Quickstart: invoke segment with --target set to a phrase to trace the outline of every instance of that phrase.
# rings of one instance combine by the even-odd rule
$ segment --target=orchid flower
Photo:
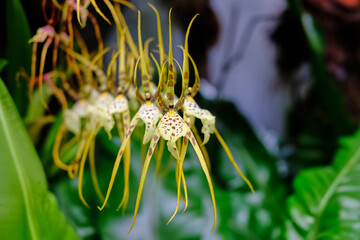
[[[181,180],[183,180],[184,189],[186,198],[186,205],[187,203],[187,195],[186,188],[182,166],[186,151],[182,150],[180,155],[176,142],[182,137],[184,138],[184,142],[190,141],[194,148],[198,156],[209,185],[211,195],[214,208],[214,228],[216,223],[216,207],[214,193],[212,184],[209,172],[199,146],[197,143],[193,134],[183,119],[177,112],[181,108],[184,101],[184,88],[178,103],[174,104],[174,84],[175,79],[174,74],[174,61],[172,51],[171,22],[171,9],[169,15],[169,42],[168,65],[168,73],[166,87],[167,102],[165,102],[160,93],[158,96],[158,101],[160,106],[166,113],[159,122],[151,141],[149,149],[146,156],[140,181],[138,193],[136,201],[133,222],[129,232],[131,231],[134,225],[139,206],[146,175],[152,155],[160,138],[163,138],[167,143],[168,149],[175,159],[177,159],[177,181],[178,197],[176,210],[168,223],[173,219],[177,212],[180,194],[180,188]],[[163,71],[161,70],[159,84],[161,87],[161,80]]]
[[[140,119],[145,123],[145,131],[143,140],[143,144],[148,143],[154,134],[155,129],[158,121],[162,116],[158,108],[154,103],[157,97],[158,93],[151,97],[150,88],[150,76],[148,72],[148,68],[145,56],[143,55],[144,52],[142,43],[141,32],[141,15],[138,11],[138,39],[139,51],[142,55],[139,57],[135,66],[134,75],[134,83],[136,95],[138,99],[142,104],[130,123],[130,125],[124,138],[118,153],[114,166],[107,193],[103,205],[98,209],[102,210],[106,204],[110,195],[117,171],[121,161],[122,156],[127,145],[130,139],[131,135],[137,124]],[[141,62],[142,84],[144,95],[143,97],[138,89],[137,84],[137,68],[140,60]],[[121,206],[121,203],[118,208],[118,210]]]
[[[120,33],[119,52],[113,56],[112,63],[120,53],[119,68],[119,78],[117,93],[115,99],[109,91],[108,86],[109,80],[101,68],[95,64],[108,49],[99,52],[91,61],[70,49],[66,49],[67,54],[70,55],[82,63],[87,69],[86,71],[90,70],[94,72],[99,84],[99,87],[102,93],[98,95],[97,90],[92,89],[88,100],[81,99],[75,104],[73,109],[66,110],[64,116],[64,122],[67,129],[74,132],[74,134],[80,134],[80,121],[85,118],[86,122],[85,127],[82,131],[78,151],[74,162],[68,167],[64,167],[69,173],[70,177],[75,177],[79,169],[79,182],[78,189],[80,198],[87,207],[88,205],[82,195],[81,185],[82,185],[83,172],[87,154],[94,145],[94,138],[98,131],[103,127],[111,139],[110,132],[114,125],[113,114],[117,120],[118,130],[120,123],[124,124],[124,130],[128,129],[130,116],[127,99],[122,93],[126,90],[125,84],[126,80],[125,73],[125,43],[124,32],[121,27],[115,8],[111,6],[110,10],[116,22],[117,28]],[[130,161],[130,143],[126,149],[129,153],[125,155],[125,188],[122,203],[126,206],[128,198],[128,180]],[[92,158],[90,155],[90,164],[94,186],[101,200],[105,201],[98,186],[95,170],[93,168]],[[107,73],[111,72],[111,64],[110,62]],[[119,131],[120,136],[126,135]],[[79,111],[79,108],[83,108],[84,111]],[[58,160],[58,157],[53,158]],[[61,137],[61,130],[59,134]],[[75,160],[81,158],[81,160]]]
[[[40,93],[42,96],[43,73],[44,71],[45,61],[48,49],[52,42],[55,37],[55,31],[53,27],[49,24],[38,29],[36,33],[29,41],[29,43],[33,43],[32,61],[30,82],[29,91],[30,100],[33,98],[31,98],[33,91],[33,90],[35,83],[35,79],[37,60],[37,48],[39,43],[44,43],[43,50],[42,48],[41,54],[39,70],[38,84],[39,84]],[[41,96],[41,100],[44,106],[47,106],[42,97]]]
[[[129,114],[127,108],[127,102],[125,99],[121,99],[119,96],[115,99],[107,90],[107,78],[103,70],[95,64],[96,60],[104,53],[99,54],[91,61],[76,53],[69,50],[67,52],[88,67],[87,68],[94,72],[99,82],[99,86],[102,93],[100,94],[94,89],[91,90],[88,100],[82,99],[75,103],[73,109],[64,111],[64,122],[67,129],[72,131],[76,134],[80,134],[79,128],[80,124],[80,120],[85,118],[86,122],[84,129],[82,131],[81,138],[76,159],[81,156],[80,162],[77,160],[73,163],[71,168],[67,168],[69,175],[74,177],[77,173],[77,169],[79,169],[79,182],[78,189],[80,198],[87,207],[88,205],[82,195],[82,187],[81,189],[84,168],[87,155],[98,131],[103,127],[111,139],[110,132],[114,126],[115,122],[113,116],[114,113],[121,113],[125,110],[124,118],[129,118]],[[95,177],[93,177],[95,186],[99,186]],[[102,196],[101,191],[97,191],[98,195]],[[105,198],[101,197],[99,198],[103,200]]]
[[[60,102],[63,110],[63,122],[58,131],[53,148],[53,158],[56,165],[67,172],[71,179],[78,177],[78,194],[85,206],[90,207],[83,197],[82,188],[85,165],[88,158],[92,182],[102,205],[97,207],[100,211],[107,205],[122,158],[124,155],[124,189],[121,201],[117,208],[125,210],[129,200],[129,185],[131,145],[131,135],[141,119],[145,126],[142,143],[145,157],[136,199],[133,220],[129,232],[133,229],[139,208],[147,172],[153,155],[156,159],[156,173],[159,171],[165,144],[172,158],[176,160],[175,175],[177,190],[177,201],[175,210],[168,222],[168,225],[178,212],[180,197],[185,201],[184,212],[188,207],[187,189],[183,167],[189,142],[194,148],[207,181],[213,206],[214,216],[213,231],[217,220],[215,196],[209,170],[210,162],[205,146],[213,133],[219,140],[235,169],[253,191],[252,185],[240,170],[235,162],[230,150],[216,128],[216,117],[209,111],[200,107],[194,99],[199,89],[200,79],[196,65],[188,51],[188,39],[191,27],[197,15],[190,21],[185,37],[184,47],[180,47],[184,53],[182,67],[173,56],[171,22],[171,9],[169,13],[169,48],[166,54],[164,47],[159,13],[153,5],[149,4],[155,13],[157,23],[158,61],[150,51],[149,46],[153,39],[149,38],[143,43],[141,32],[141,14],[138,10],[138,40],[135,44],[120,8],[121,4],[134,9],[136,8],[126,0],[113,0],[114,5],[108,0],[102,0],[109,10],[116,25],[117,35],[117,46],[107,67],[107,71],[103,70],[103,56],[110,49],[104,48],[99,26],[94,16],[87,10],[91,4],[101,17],[110,23],[109,19],[101,12],[95,0],[67,0],[60,3],[53,0],[55,12],[45,26],[39,29],[30,41],[33,45],[31,76],[21,75],[30,82],[30,97],[35,84],[39,84],[40,93],[42,93],[42,82],[48,83],[50,90]],[[122,142],[115,160],[106,195],[101,192],[95,170],[95,138],[100,130],[104,128],[110,140],[115,124]],[[84,40],[77,29],[73,29],[73,21],[71,21],[75,11],[79,25],[84,26],[89,18],[92,22],[98,45],[96,56],[89,53]],[[57,64],[58,49],[64,50],[67,66],[63,73],[59,68],[43,74],[48,47],[54,42],[53,69]],[[69,146],[77,144],[77,151],[73,160],[68,163],[61,160],[61,152]],[[178,69],[181,74],[182,93],[178,99],[174,89]],[[44,43],[40,60],[39,75],[36,77],[36,52],[39,43]],[[203,141],[194,126],[195,119],[200,119],[202,123],[201,131],[204,136]],[[130,109],[135,99],[140,106],[131,120]],[[190,61],[194,70],[195,79],[193,84],[189,86],[190,73],[189,68]],[[69,108],[66,96],[72,97],[74,101]],[[138,87],[138,67],[141,74],[141,88]],[[158,73],[158,81],[151,81],[156,69]],[[80,47],[80,53],[75,51],[75,45]],[[61,82],[63,91],[56,85]],[[181,117],[178,113],[179,109],[184,113]],[[71,132],[70,139],[64,134]],[[60,29],[58,34],[54,29]]]

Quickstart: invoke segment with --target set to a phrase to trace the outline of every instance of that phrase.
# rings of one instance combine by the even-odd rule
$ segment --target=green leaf
[[[0,58],[0,74],[4,68],[8,63],[6,59]]]
[[[294,181],[295,194],[288,199],[288,212],[290,216],[290,220],[286,222],[286,238],[289,239],[303,239],[359,239],[360,233],[359,223],[360,219],[360,181],[359,177],[360,173],[360,130],[356,134],[351,137],[343,138],[340,143],[341,147],[336,154],[333,165],[326,167],[321,167],[303,171],[299,175]]]
[[[23,80],[16,81],[16,74],[22,69],[29,73],[30,71],[32,50],[31,46],[28,42],[31,37],[30,29],[26,17],[25,13],[19,0],[6,0],[6,27],[7,31],[5,35],[7,39],[6,52],[5,50],[6,58],[10,63],[6,70],[6,78],[4,79],[10,93],[13,98],[21,116],[25,115],[28,104],[27,83]]]
[[[0,161],[1,165],[0,172],[2,179],[0,183],[0,221],[0,236],[4,239],[38,240],[47,239],[79,239],[72,227],[67,222],[64,215],[59,209],[56,199],[52,193],[48,191],[46,179],[41,163],[31,142],[14,104],[2,80],[0,80],[0,149],[1,157]]]

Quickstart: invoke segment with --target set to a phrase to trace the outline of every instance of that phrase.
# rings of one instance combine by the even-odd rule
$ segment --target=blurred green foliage
[[[291,169],[292,174],[297,174],[301,169],[329,164],[335,153],[338,146],[338,138],[354,133],[357,128],[357,124],[350,117],[345,108],[344,100],[339,90],[335,85],[330,76],[326,68],[324,56],[324,49],[325,43],[321,31],[310,14],[305,11],[300,0],[287,0],[289,11],[298,21],[297,25],[302,27],[297,31],[301,31],[307,41],[307,50],[309,53],[309,57],[308,61],[310,65],[313,80],[311,88],[307,95],[306,100],[298,101],[293,108],[289,110],[287,122],[286,136],[283,142],[284,147],[294,149],[290,155],[284,156],[287,160]]]
[[[24,11],[21,4],[20,0],[6,0],[6,31],[5,35],[6,37],[5,57],[9,63],[6,68],[6,74],[4,78],[4,82],[8,88],[11,95],[22,118],[26,112],[28,104],[27,83],[23,80],[17,80],[16,74],[21,70],[24,70],[29,73],[30,72],[32,48],[28,42],[31,36],[28,22]]]
[[[0,197],[0,236],[4,239],[30,239],[28,240],[41,239],[80,239],[70,224],[68,224],[64,216],[59,209],[56,198],[52,193],[48,191],[46,177],[39,159],[16,108],[2,80],[0,78],[0,141],[1,163],[0,174],[2,178],[0,182],[0,188],[1,192]]]
[[[359,223],[360,213],[359,209],[360,203],[360,189],[359,185],[360,163],[360,130],[352,136],[344,138],[339,141],[341,146],[336,155],[332,165],[324,167],[320,167],[302,171],[294,182],[295,194],[288,198],[287,207],[290,218],[286,223],[286,229],[285,233],[286,239],[358,239],[360,235]]]

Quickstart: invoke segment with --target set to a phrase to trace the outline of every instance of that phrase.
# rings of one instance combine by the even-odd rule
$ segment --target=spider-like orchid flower
[[[54,40],[55,43],[53,57],[53,65],[55,65],[57,56],[57,50],[59,42],[63,42],[66,46],[69,42],[69,36],[64,32],[57,34],[54,29],[54,28],[51,24],[47,24],[37,30],[36,34],[29,40],[29,43],[33,43],[32,60],[31,73],[29,90],[29,94],[30,100],[32,95],[35,83],[36,78],[35,76],[36,72],[37,58],[37,48],[39,43],[44,43],[41,53],[39,69],[39,75],[37,79],[37,83],[39,84],[40,93],[42,97],[42,95],[43,74],[47,52],[49,47]],[[41,96],[42,105],[47,106],[46,104]]]
[[[81,6],[77,7],[74,0],[68,0],[61,4],[56,1],[54,1],[52,16],[50,19],[46,16],[46,12],[44,10],[44,15],[47,25],[38,29],[36,34],[28,41],[33,44],[32,62],[31,73],[31,79],[29,89],[29,95],[31,100],[33,91],[36,71],[37,59],[37,48],[39,43],[44,43],[41,53],[38,82],[41,95],[42,95],[43,74],[47,52],[51,44],[54,43],[53,52],[52,67],[55,68],[57,63],[58,49],[60,43],[64,44],[67,49],[73,50],[74,46],[73,39],[72,12],[74,9],[78,9],[84,22],[89,17],[93,24],[96,37],[98,41],[99,49],[100,53],[103,49],[103,43],[102,41],[99,27],[95,18],[91,13],[86,10],[90,2],[85,0]],[[82,79],[76,64],[74,60],[67,55],[67,60],[69,67],[73,69],[77,76],[80,85],[83,85],[81,81]],[[60,25],[65,25],[67,21],[67,28],[60,27],[60,32],[58,33],[54,30],[57,28],[58,20],[62,21]],[[43,106],[47,107],[46,103],[41,98]]]
[[[85,118],[86,122],[85,127],[82,131],[81,138],[76,159],[81,158],[80,162],[77,160],[67,168],[70,176],[75,177],[79,169],[79,195],[84,204],[88,206],[82,196],[81,186],[84,166],[89,147],[93,148],[94,137],[99,130],[103,127],[111,138],[110,132],[114,125],[113,114],[115,117],[121,139],[124,138],[125,132],[129,127],[130,121],[130,116],[127,98],[123,95],[127,90],[126,83],[128,82],[127,78],[132,79],[132,71],[126,71],[126,62],[125,35],[118,18],[119,10],[110,5],[109,8],[115,21],[119,35],[119,51],[113,57],[108,67],[106,76],[100,67],[94,63],[101,59],[102,55],[106,53],[107,49],[100,52],[91,61],[70,49],[66,49],[66,53],[79,61],[86,67],[85,72],[93,71],[98,81],[94,84],[99,86],[101,94],[97,93],[97,90],[93,89],[90,92],[90,97],[86,100],[82,99],[75,104],[73,109],[65,111],[65,123],[68,130],[72,130],[76,134],[80,134],[80,121]],[[130,168],[130,143],[126,147],[124,174],[125,180],[125,187],[123,199],[120,205],[126,206],[128,198],[128,179]],[[118,95],[114,98],[108,90],[114,89],[114,85],[109,85],[111,72],[113,66],[118,55],[120,55],[119,64],[118,86],[115,91]],[[90,156],[90,164],[93,182],[97,193],[102,202],[105,200],[98,186],[96,175],[92,161],[93,157]],[[93,74],[86,74],[90,80]],[[94,134],[91,134],[93,129],[95,129]]]
[[[133,222],[129,232],[131,231],[134,225],[140,202],[147,171],[150,163],[150,161],[158,142],[161,137],[167,142],[168,149],[175,159],[177,159],[177,180],[178,198],[176,210],[169,221],[170,222],[176,214],[178,207],[180,192],[181,178],[183,181],[184,189],[187,205],[187,195],[185,181],[182,166],[185,155],[184,149],[182,149],[180,157],[179,149],[176,144],[179,139],[184,138],[184,142],[190,141],[199,157],[200,163],[208,181],[214,208],[214,228],[216,221],[216,207],[214,193],[212,184],[209,172],[199,146],[193,134],[187,124],[177,112],[182,107],[185,97],[183,89],[180,99],[175,105],[174,100],[174,89],[175,79],[174,74],[175,70],[172,49],[171,20],[171,9],[169,15],[169,42],[168,65],[168,73],[166,87],[167,102],[165,102],[160,93],[158,96],[158,101],[160,106],[166,113],[159,122],[151,141],[149,149],[146,156],[140,181],[138,193],[136,201]],[[164,67],[163,66],[160,76],[159,85],[161,86],[161,80]],[[181,67],[179,65],[180,70],[181,72]]]
[[[141,15],[139,10],[138,13],[138,39],[139,51],[142,55],[139,57],[135,66],[134,75],[134,84],[137,98],[142,104],[130,123],[130,125],[124,138],[118,153],[114,166],[108,189],[104,202],[102,206],[98,207],[101,211],[106,204],[110,195],[117,171],[121,161],[122,156],[127,145],[130,139],[131,135],[137,124],[140,119],[145,123],[145,131],[143,139],[143,144],[148,143],[154,134],[155,129],[158,121],[162,116],[158,108],[154,103],[158,96],[158,92],[153,96],[151,96],[150,87],[150,76],[148,72],[148,66],[146,60],[145,53],[143,47],[141,35]],[[140,60],[141,64],[142,86],[144,93],[144,98],[141,94],[137,86],[137,68]],[[118,210],[121,206],[121,203],[118,208]]]
[[[88,206],[82,195],[82,183],[84,168],[88,152],[93,148],[96,134],[103,127],[111,138],[110,132],[115,124],[113,116],[114,113],[120,113],[127,110],[126,99],[125,102],[125,107],[119,104],[120,98],[115,99],[107,90],[107,78],[102,69],[95,64],[96,60],[101,57],[103,53],[98,54],[93,61],[88,60],[84,57],[77,53],[67,50],[70,55],[77,59],[87,67],[87,69],[94,72],[99,82],[101,94],[92,88],[89,97],[85,99],[78,100],[75,104],[72,109],[64,111],[64,121],[66,128],[71,131],[76,135],[81,135],[78,151],[75,158],[75,161],[67,167],[62,166],[58,164],[60,167],[69,172],[70,177],[76,177],[78,169],[79,171],[79,182],[78,189],[80,198],[85,205]],[[93,182],[100,199],[104,200],[98,186],[95,172],[92,169]],[[80,130],[80,123],[83,118],[86,121],[84,129]],[[128,111],[126,115],[128,119],[129,117]],[[58,159],[58,157],[54,155],[54,159]],[[92,161],[89,165],[93,166]],[[89,157],[91,161],[93,157]],[[121,104],[124,101],[120,101]],[[61,130],[59,134],[61,135]]]

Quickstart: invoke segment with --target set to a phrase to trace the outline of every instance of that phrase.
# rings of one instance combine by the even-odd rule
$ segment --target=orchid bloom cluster
[[[199,89],[200,79],[196,65],[188,50],[188,39],[191,26],[197,15],[191,21],[186,32],[184,46],[180,46],[183,52],[183,60],[182,65],[173,57],[171,25],[171,9],[169,13],[169,47],[167,54],[164,48],[160,16],[155,7],[149,4],[156,16],[157,24],[158,59],[148,50],[152,39],[148,39],[143,43],[141,35],[141,14],[138,10],[138,40],[136,44],[129,31],[125,20],[121,12],[121,5],[136,9],[133,5],[124,0],[117,0],[112,3],[108,0],[102,0],[107,6],[115,23],[117,32],[117,49],[112,53],[112,58],[105,71],[103,64],[103,57],[109,50],[103,46],[99,27],[94,16],[87,9],[91,3],[106,22],[111,22],[99,9],[95,0],[66,0],[60,5],[56,0],[52,0],[53,5],[51,19],[47,17],[45,7],[44,12],[48,24],[38,30],[35,36],[29,41],[33,43],[33,53],[31,77],[24,76],[29,80],[30,98],[37,83],[41,95],[43,82],[48,85],[63,107],[63,123],[58,131],[53,149],[53,158],[56,165],[67,172],[72,179],[78,177],[78,194],[83,203],[89,207],[82,194],[82,184],[86,160],[89,159],[90,171],[95,190],[103,204],[97,207],[102,210],[107,204],[121,160],[124,156],[124,192],[117,210],[126,208],[129,198],[129,179],[131,152],[131,135],[141,119],[145,126],[143,144],[149,144],[143,167],[136,201],[133,221],[130,232],[134,225],[149,165],[158,143],[160,141],[157,159],[157,170],[160,165],[165,142],[168,150],[176,161],[177,205],[170,222],[177,213],[180,198],[184,193],[185,211],[188,204],[188,200],[185,176],[182,168],[189,143],[192,145],[198,157],[209,186],[214,212],[214,229],[216,222],[216,206],[214,192],[209,170],[210,164],[205,145],[212,134],[216,136],[226,152],[231,162],[239,174],[253,191],[252,185],[237,166],[231,153],[215,126],[215,117],[207,110],[200,108],[194,99]],[[122,141],[114,165],[106,195],[102,193],[97,180],[95,168],[95,137],[102,128],[106,131],[110,139],[112,131],[115,126]],[[82,27],[90,18],[98,43],[98,51],[94,54],[90,54],[72,18],[73,13],[77,15],[77,21]],[[66,163],[61,160],[61,152],[69,146],[77,143],[77,150],[74,160]],[[43,74],[48,48],[53,43],[53,71]],[[37,61],[36,54],[39,43],[43,43],[38,75],[36,76]],[[138,101],[141,105],[131,118],[129,102]],[[58,63],[58,49],[66,61],[66,71],[62,71]],[[204,139],[201,139],[194,124],[196,118],[201,120]],[[181,83],[182,89],[180,97],[176,97],[174,87],[176,83]],[[190,63],[194,71],[194,84],[190,87]],[[71,132],[74,137],[65,143],[67,132]],[[159,78],[154,80],[154,74],[157,70]],[[138,70],[142,75],[138,77]],[[141,87],[137,86],[141,81]]]

